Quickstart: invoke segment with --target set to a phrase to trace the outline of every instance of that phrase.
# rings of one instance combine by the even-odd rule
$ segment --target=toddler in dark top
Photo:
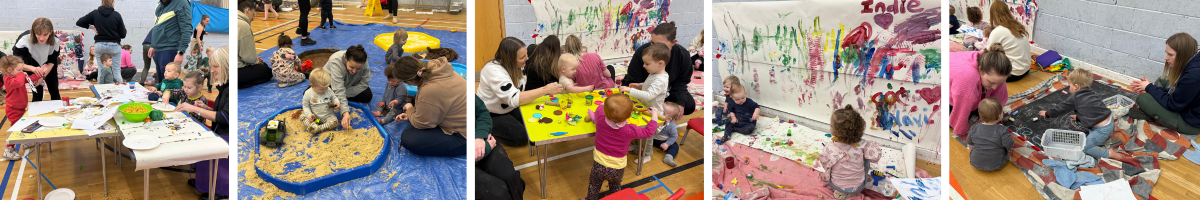
[[[993,171],[1003,168],[1007,162],[1014,145],[1014,141],[1006,126],[998,124],[1003,115],[1003,112],[999,100],[993,97],[989,97],[980,101],[978,105],[978,110],[980,118],[980,123],[971,126],[967,138],[967,146],[970,151],[970,164],[977,169],[987,171]]]
[[[738,84],[735,85],[731,85],[730,90],[732,92],[727,99],[727,102],[725,110],[725,115],[730,118],[730,123],[727,127],[726,133],[722,139],[723,141],[727,141],[733,132],[748,135],[752,135],[755,129],[760,110],[758,104],[746,96],[747,95],[742,85]]]
[[[1047,110],[1039,111],[1039,115],[1045,117],[1056,117],[1073,111],[1077,114],[1071,116],[1072,120],[1080,126],[1075,128],[1082,130],[1087,133],[1087,138],[1084,147],[1084,152],[1092,157],[1103,158],[1121,159],[1123,156],[1110,149],[1103,148],[1099,146],[1110,138],[1114,129],[1113,119],[1111,117],[1111,110],[1104,105],[1103,98],[1089,88],[1093,82],[1091,71],[1083,69],[1078,69],[1071,72],[1067,78],[1070,85],[1070,96],[1056,107]]]

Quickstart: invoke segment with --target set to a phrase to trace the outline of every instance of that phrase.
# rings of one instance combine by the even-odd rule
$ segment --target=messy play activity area
[[[257,55],[270,67],[274,53],[284,48],[276,46],[279,36],[289,36],[293,45],[288,49],[295,57],[295,71],[303,73],[300,83],[281,84],[278,76],[268,82],[239,89],[238,155],[239,160],[237,173],[239,198],[250,199],[466,199],[466,156],[444,157],[420,156],[401,146],[401,137],[412,124],[408,120],[383,123],[371,112],[380,110],[389,81],[384,69],[389,67],[384,54],[396,43],[403,56],[414,56],[423,61],[446,58],[458,78],[465,79],[467,50],[465,14],[445,12],[451,5],[427,7],[402,5],[395,21],[385,5],[381,8],[380,1],[372,1],[359,7],[358,2],[335,2],[331,10],[322,10],[314,0],[309,16],[301,16],[299,10],[307,7],[285,2],[277,17],[271,13],[269,20],[261,20],[263,12],[250,23],[252,31]],[[365,49],[366,59],[360,69],[371,76],[364,80],[372,97],[368,103],[344,102],[345,98],[312,106],[336,110],[342,105],[349,106],[349,128],[344,127],[339,121],[308,117],[309,109],[301,104],[313,82],[308,77],[317,69],[333,70],[331,64],[350,47],[360,45]],[[416,86],[409,85],[396,91],[407,95],[407,102],[413,103],[419,91]],[[315,25],[322,11],[331,12],[336,20]],[[393,40],[398,28],[407,31],[407,40],[399,42]],[[328,130],[309,129],[311,124],[335,127]],[[296,34],[301,27],[307,27],[307,38]],[[308,39],[315,40],[315,45],[305,44]],[[314,23],[308,27],[299,23]],[[452,7],[461,8],[461,2]]]
[[[641,0],[592,1],[588,0],[535,0],[527,2],[507,2],[479,5],[481,12],[473,22],[480,26],[498,24],[507,33],[487,33],[479,38],[476,51],[485,54],[476,58],[477,85],[474,94],[485,102],[495,124],[490,135],[497,139],[518,138],[491,150],[493,155],[499,148],[508,153],[504,156],[491,156],[476,162],[476,198],[556,199],[703,199],[703,138],[707,131],[703,128],[704,81],[702,64],[703,50],[703,1]],[[497,69],[510,67],[508,63],[487,63],[506,51],[504,44],[527,46],[518,52],[530,54],[523,73],[525,81],[508,86],[490,81],[492,76],[508,79],[514,76]],[[643,65],[647,47],[657,43],[669,57],[664,61],[661,86],[653,86],[648,74],[656,73]],[[510,88],[520,89],[520,94],[539,91],[560,83],[564,91],[548,92],[514,106],[491,104],[497,97],[488,93],[507,94]],[[628,119],[595,118],[616,109],[601,110],[607,101],[612,102],[615,94],[630,100],[632,108]],[[666,121],[662,115],[654,122],[651,112],[663,113],[663,109],[650,108],[678,102],[679,114]],[[647,127],[651,123],[660,128],[649,136],[632,134],[632,129]],[[546,58],[557,60],[557,69],[574,66],[556,73],[536,66],[546,66]],[[524,123],[514,126],[496,119],[511,117]],[[486,194],[486,189],[511,189],[499,195]],[[504,181],[478,181],[484,176]],[[642,86],[621,89],[623,83]],[[638,95],[652,93],[663,100]],[[554,78],[544,78],[539,74],[554,74]],[[661,128],[669,123],[676,125],[671,129]],[[488,9],[504,11],[487,13]],[[584,89],[571,88],[570,84]]]
[[[1176,26],[1133,28],[1125,26],[1158,21],[1159,17],[1146,17],[1138,14],[1173,15],[1181,12],[1169,9],[1119,3],[1095,4],[1086,1],[984,0],[952,0],[957,21],[962,24],[959,33],[950,35],[950,67],[951,71],[979,69],[981,74],[995,65],[981,60],[993,51],[988,46],[1013,40],[1008,34],[1020,35],[1015,42],[1028,44],[1028,49],[1004,49],[1002,54],[1009,55],[1013,72],[1000,88],[984,96],[1000,99],[1002,111],[998,124],[1003,127],[1002,135],[1013,142],[1000,168],[993,171],[984,171],[972,166],[974,155],[968,141],[979,137],[968,134],[951,134],[950,150],[951,196],[972,199],[1187,199],[1195,197],[1195,172],[1199,169],[1195,126],[1187,122],[1196,100],[1191,84],[1199,61],[1195,56],[1196,39]],[[1113,15],[1128,21],[1102,21],[1089,15],[1099,10],[1110,10],[1114,13],[1128,12],[1132,15]],[[982,124],[981,116],[973,111],[966,120],[972,125]],[[1095,43],[1098,41],[1120,41],[1134,45]],[[1180,21],[1179,27],[1193,26],[1196,21]],[[952,88],[951,99],[979,94],[960,95]],[[973,129],[951,125],[953,130]],[[1009,184],[989,184],[1002,181]]]
[[[940,199],[940,156],[943,106],[941,101],[942,79],[940,22],[942,5],[937,1],[857,1],[811,0],[759,2],[718,1],[713,3],[714,51],[713,89],[717,94],[712,102],[713,124],[712,156],[712,198],[719,199]]]

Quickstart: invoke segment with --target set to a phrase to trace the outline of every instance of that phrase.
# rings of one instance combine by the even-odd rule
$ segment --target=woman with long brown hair
[[[58,70],[60,53],[57,38],[51,21],[46,18],[39,18],[34,20],[31,29],[20,35],[12,48],[13,55],[21,57],[25,65],[39,68],[33,72],[27,72],[30,74],[37,74],[42,76],[45,83],[44,87],[36,87],[31,97],[34,102],[43,100],[43,96],[46,92],[50,92],[51,100],[61,100],[58,85]],[[36,82],[40,80],[32,80]]]
[[[454,71],[452,66],[444,57],[424,62],[410,56],[403,56],[385,72],[408,85],[414,85],[419,89],[414,101],[403,106],[405,112],[396,116],[397,121],[407,120],[410,124],[401,136],[401,146],[417,155],[447,157],[464,155],[466,148],[467,120],[466,89],[466,81]]]
[[[964,138],[970,129],[969,116],[977,115],[977,108],[980,101],[986,98],[993,97],[999,99],[1001,106],[1005,104],[1008,98],[1008,93],[1005,80],[1009,77],[1013,68],[1001,44],[992,43],[988,48],[981,52],[977,51],[971,51],[951,52],[951,63],[956,63],[949,66],[950,79],[946,82],[949,86],[950,113],[949,117],[950,127],[954,128],[954,134]],[[966,54],[971,56],[959,56],[954,54]]]
[[[1136,102],[1140,109],[1151,116],[1153,120],[1169,128],[1184,134],[1193,135],[1200,134],[1200,118],[1200,87],[1179,87],[1200,85],[1200,57],[1196,57],[1198,50],[1197,41],[1187,33],[1178,33],[1173,35],[1166,40],[1166,51],[1165,63],[1162,76],[1153,83],[1144,78],[1134,81],[1131,85],[1135,91],[1144,91],[1145,93],[1137,96]]]
[[[1009,59],[1012,66],[1011,76],[1005,82],[1012,82],[1020,80],[1026,75],[1030,68],[1032,61],[1030,49],[1030,32],[1010,13],[1009,8],[1006,3],[1000,0],[996,0],[991,3],[990,11],[990,21],[994,28],[988,38],[988,43],[997,43],[1003,46],[1005,54]]]
[[[549,84],[558,82],[558,76],[560,71],[558,67],[558,62],[563,52],[558,37],[554,35],[550,35],[543,39],[541,43],[537,45],[536,49],[529,49],[533,51],[528,67],[524,69],[524,73],[527,77],[526,89],[540,88]]]
[[[532,88],[526,85],[527,77],[523,75],[522,70],[528,58],[525,43],[514,37],[509,37],[502,40],[494,58],[483,66],[479,73],[479,83],[476,94],[485,104],[491,114],[492,120],[495,125],[492,130],[494,137],[502,144],[512,146],[523,146],[528,144],[528,136],[524,124],[524,120],[518,107],[531,102],[539,97],[550,94],[558,94],[564,89],[557,83],[551,83],[541,87]]]

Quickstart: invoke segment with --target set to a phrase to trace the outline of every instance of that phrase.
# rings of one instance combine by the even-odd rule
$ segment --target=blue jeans
[[[164,81],[165,67],[166,65],[174,61],[175,57],[179,51],[175,50],[156,50],[154,54],[154,62],[156,66],[156,72],[154,75],[156,83]]]
[[[121,45],[113,42],[99,42],[95,44],[95,51],[98,59],[104,54],[108,54],[111,56],[112,66],[103,66],[103,62],[98,62],[100,66],[98,66],[98,82],[101,84],[107,84],[111,83],[124,82],[120,69],[122,52]]]
[[[1108,158],[1109,150],[1100,146],[1110,138],[1114,130],[1115,124],[1117,122],[1110,121],[1108,125],[1103,126],[1094,128],[1089,132],[1086,138],[1086,142],[1084,148],[1084,152],[1088,155],[1100,158]]]

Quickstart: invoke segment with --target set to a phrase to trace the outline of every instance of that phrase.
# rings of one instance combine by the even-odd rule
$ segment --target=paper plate
[[[75,199],[76,195],[74,191],[70,189],[66,188],[60,188],[50,192],[46,195],[44,199],[47,200],[71,200]]]
[[[123,144],[128,148],[136,150],[147,150],[155,148],[160,145],[160,141],[158,137],[150,135],[133,135],[128,137],[124,140]]]
[[[173,106],[169,104],[161,103],[153,103],[155,104],[151,104],[151,107],[157,110],[159,110],[165,112],[172,112],[175,110],[176,106]]]
[[[93,104],[99,101],[100,100],[92,97],[78,97],[76,98],[72,98],[70,101],[70,103],[74,105]]]

